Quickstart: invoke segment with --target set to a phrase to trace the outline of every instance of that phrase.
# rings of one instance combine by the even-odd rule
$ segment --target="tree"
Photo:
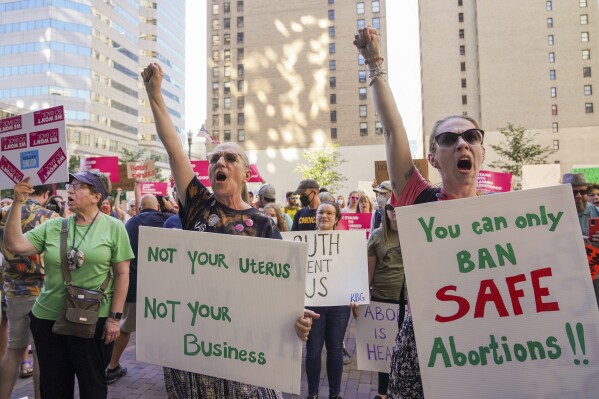
[[[514,180],[512,185],[516,190],[521,189],[522,169],[522,165],[545,164],[548,156],[556,152],[556,150],[547,146],[542,146],[535,143],[535,139],[538,133],[528,132],[522,127],[516,127],[511,123],[508,122],[507,126],[498,131],[505,137],[506,141],[502,141],[499,145],[491,145],[491,148],[499,155],[506,159],[492,162],[489,166],[512,174]]]
[[[146,160],[152,160],[156,162],[162,161],[161,160],[160,156],[156,154],[148,154],[145,150],[141,149],[133,151],[123,148],[121,151],[122,154],[119,160],[122,163],[143,161]],[[148,181],[154,180],[159,181],[165,181],[166,179],[161,176],[161,168],[155,165],[156,176],[152,178],[148,178]]]
[[[335,144],[330,147],[318,150],[307,149],[303,151],[303,156],[306,162],[297,166],[294,172],[298,173],[302,173],[304,179],[313,179],[317,181],[321,187],[326,187],[329,191],[334,192],[341,187],[341,182],[346,181],[346,177],[334,170],[338,166],[343,163],[347,162],[338,149],[338,145]]]

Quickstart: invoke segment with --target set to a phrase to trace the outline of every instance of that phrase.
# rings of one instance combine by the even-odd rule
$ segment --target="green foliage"
[[[79,171],[80,165],[80,156],[71,155],[70,157],[69,155],[68,167],[68,171],[71,173],[76,173]]]
[[[513,185],[514,189],[521,189],[522,169],[522,165],[545,164],[548,156],[556,152],[556,150],[547,146],[542,146],[535,143],[535,139],[538,133],[527,132],[525,128],[521,127],[516,127],[511,123],[508,122],[507,126],[498,131],[504,136],[506,141],[502,141],[499,145],[491,145],[491,148],[504,159],[490,163],[489,166],[513,174]]]
[[[319,150],[307,149],[303,151],[303,156],[306,162],[298,165],[294,172],[303,174],[303,179],[313,179],[317,181],[321,187],[325,187],[331,192],[335,192],[341,187],[341,183],[347,180],[347,178],[333,169],[343,163],[347,162],[339,151],[337,144]]]
[[[142,149],[131,151],[125,148],[121,149],[121,155],[118,160],[122,163],[143,161],[148,160],[152,160],[156,162],[161,162],[161,157],[156,154],[152,154]],[[161,181],[165,181],[166,179],[160,175],[162,170],[159,166],[155,166],[156,172],[156,176],[152,178],[148,178],[148,181],[154,181],[152,180]]]

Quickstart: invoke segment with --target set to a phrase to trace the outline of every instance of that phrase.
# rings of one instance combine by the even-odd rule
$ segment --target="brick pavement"
[[[132,334],[131,340],[122,357],[121,364],[128,368],[128,374],[109,386],[108,399],[148,399],[167,398],[162,373],[162,367],[145,363],[137,362],[135,358],[135,334]],[[370,399],[376,395],[378,380],[377,373],[357,370],[357,357],[355,353],[355,324],[352,320],[345,348],[353,355],[351,364],[344,366],[341,387],[341,393],[344,399]],[[11,399],[18,399],[26,397],[33,398],[33,385],[31,379],[18,379]],[[326,354],[323,350],[322,379],[319,398],[328,399],[328,386],[325,363]],[[285,399],[305,398],[307,394],[307,382],[302,364],[302,371],[301,394],[297,395],[284,394]],[[79,398],[78,392],[75,397]]]

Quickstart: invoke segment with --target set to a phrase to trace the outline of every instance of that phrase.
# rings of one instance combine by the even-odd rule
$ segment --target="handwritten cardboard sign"
[[[507,192],[511,191],[512,181],[512,174],[510,173],[491,171],[484,170],[480,170],[477,179],[477,188],[479,191],[496,193],[501,192]]]
[[[334,230],[330,231],[310,231],[282,232],[283,240],[308,243],[308,254],[306,270],[305,301],[305,306],[334,306],[347,305],[351,302],[362,304],[369,303],[369,297],[367,255],[367,242],[363,231],[345,231]]]
[[[540,398],[591,397],[596,394],[595,380],[599,372],[599,318],[580,227],[570,187],[560,185],[551,187],[406,207],[396,208],[405,269],[425,397],[429,399],[474,398]]]
[[[169,194],[167,192],[168,188],[168,182],[141,182],[140,187],[141,195],[148,194],[159,195],[164,196]]]
[[[360,305],[358,311],[358,317],[356,320],[356,340],[357,368],[360,370],[389,373],[390,369],[390,363],[396,336],[398,331],[398,325],[399,305],[395,304],[372,301],[367,305]]]
[[[127,177],[131,179],[145,179],[156,176],[155,161],[151,160],[144,160],[146,161],[132,162],[127,162]]]
[[[389,180],[389,176],[386,161],[375,161],[375,179],[380,183],[386,180]],[[413,162],[415,166],[424,178],[426,180],[430,179],[429,178],[428,168],[429,164],[427,159],[414,159]]]
[[[141,361],[299,394],[302,344],[295,334],[294,322],[303,313],[306,257],[306,244],[269,239],[142,227],[139,239],[136,358]]]
[[[11,117],[0,120],[0,189],[11,188],[25,177],[30,177],[29,182],[33,185],[56,183],[68,181],[68,165],[66,151],[66,134],[64,108],[60,106]]]
[[[80,171],[100,172],[108,176],[112,184],[113,183],[118,183],[120,179],[118,160],[118,156],[103,156],[99,157],[80,158]]]

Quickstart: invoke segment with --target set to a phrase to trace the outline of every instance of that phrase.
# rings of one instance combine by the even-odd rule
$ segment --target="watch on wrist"
[[[118,321],[121,320],[122,316],[122,313],[120,312],[113,312],[111,311],[108,316],[109,317],[114,319]]]

